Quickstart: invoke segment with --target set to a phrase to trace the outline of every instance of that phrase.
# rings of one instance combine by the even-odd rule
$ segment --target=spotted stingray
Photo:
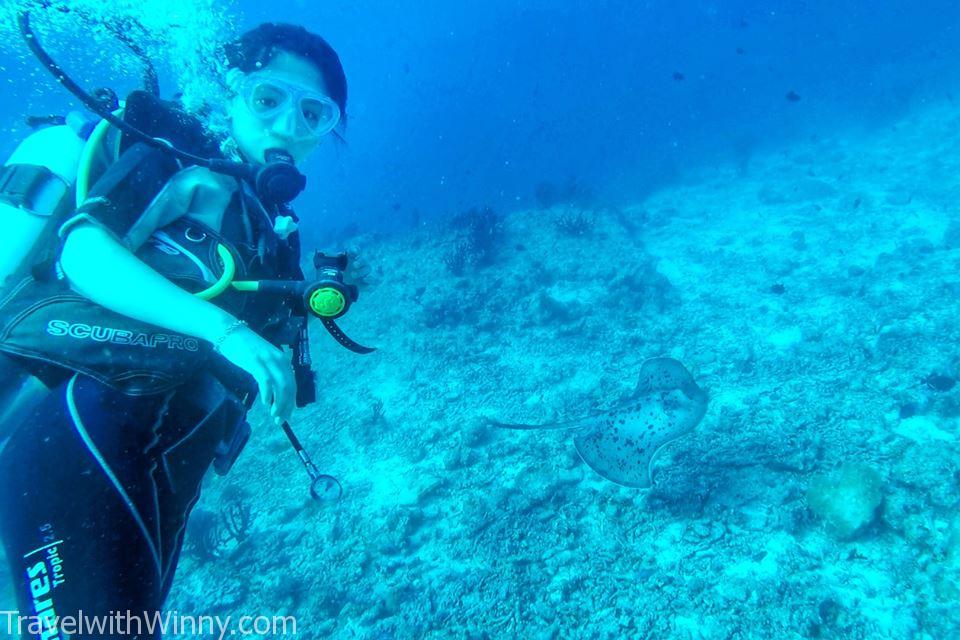
[[[621,485],[646,489],[652,485],[651,463],[665,445],[692,431],[705,414],[708,402],[708,394],[698,386],[691,375],[681,363],[671,358],[654,358],[643,362],[636,391],[616,408],[575,421],[541,425],[509,424],[488,420],[490,424],[504,428],[524,430],[539,429],[568,429],[574,432],[574,443],[581,458],[599,475]]]

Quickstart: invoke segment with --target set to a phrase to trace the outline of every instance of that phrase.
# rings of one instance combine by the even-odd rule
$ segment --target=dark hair
[[[246,73],[254,71],[271,61],[279,51],[286,51],[306,58],[319,70],[326,83],[332,98],[340,108],[342,123],[346,118],[347,83],[344,71],[337,53],[322,37],[310,32],[301,26],[281,23],[264,23],[246,32],[237,40],[225,46],[228,65]]]

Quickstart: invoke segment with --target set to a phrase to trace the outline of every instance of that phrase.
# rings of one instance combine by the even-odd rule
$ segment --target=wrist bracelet
[[[244,320],[238,319],[229,325],[213,344],[213,348],[214,352],[220,353],[220,347],[225,340],[232,332],[241,327],[247,326],[247,324]]]

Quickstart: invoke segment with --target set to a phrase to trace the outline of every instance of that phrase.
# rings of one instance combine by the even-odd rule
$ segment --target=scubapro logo
[[[138,346],[152,348],[165,348],[196,352],[199,348],[198,340],[194,338],[177,334],[155,333],[148,333],[81,323],[71,323],[67,321],[54,319],[47,323],[46,332],[50,335],[60,337],[70,337],[83,340],[91,340],[97,342],[107,342],[120,345]]]

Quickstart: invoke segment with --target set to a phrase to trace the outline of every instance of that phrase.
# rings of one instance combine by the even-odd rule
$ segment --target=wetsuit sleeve
[[[58,234],[62,242],[72,227],[81,221],[87,221],[103,228],[122,244],[133,250],[129,233],[168,180],[179,168],[177,162],[168,154],[140,142],[129,147],[91,188],[88,196],[75,213],[60,226]]]

